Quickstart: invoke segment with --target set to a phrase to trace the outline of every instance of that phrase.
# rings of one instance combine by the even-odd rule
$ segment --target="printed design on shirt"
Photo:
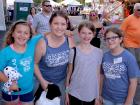
[[[52,54],[48,54],[46,58],[47,65],[50,67],[54,67],[63,65],[67,63],[68,63],[69,50],[65,50],[67,51],[63,51],[58,53]]]
[[[11,61],[12,61],[13,68],[16,70],[18,70],[17,66],[17,62],[16,59],[12,59]]]
[[[106,78],[115,79],[121,78],[121,75],[125,73],[123,72],[126,72],[126,68],[124,64],[122,63],[113,64],[113,63],[104,62],[103,65],[104,75],[105,73]]]
[[[24,66],[23,67],[24,72],[28,72],[31,68],[32,57],[26,57],[28,58],[24,58],[20,60],[20,65]]]

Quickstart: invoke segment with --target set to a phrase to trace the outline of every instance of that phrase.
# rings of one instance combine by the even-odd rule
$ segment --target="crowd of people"
[[[112,27],[105,30],[104,26],[100,23],[97,11],[91,11],[89,15],[89,20],[79,23],[77,30],[78,30],[77,34],[79,38],[79,44],[75,43],[72,30],[76,29],[72,25],[67,15],[64,11],[56,11],[52,12],[52,7],[49,0],[43,0],[42,5],[42,11],[36,14],[35,7],[31,8],[30,13],[27,18],[27,21],[20,20],[15,22],[11,27],[7,33],[4,44],[4,48],[0,52],[0,82],[2,82],[4,87],[8,88],[8,92],[2,89],[2,97],[4,101],[4,105],[34,105],[36,101],[34,101],[39,90],[46,91],[50,84],[55,84],[59,88],[60,92],[60,105],[133,105],[135,93],[137,87],[138,79],[140,76],[140,72],[139,68],[140,64],[140,27],[138,27],[140,24],[140,3],[136,3],[134,7],[134,13],[126,18],[121,25],[121,27],[119,28]],[[10,76],[6,76],[4,71],[6,67],[11,67],[22,75],[16,80],[10,79]],[[104,38],[108,51],[104,52],[100,47],[101,44],[100,35]]]

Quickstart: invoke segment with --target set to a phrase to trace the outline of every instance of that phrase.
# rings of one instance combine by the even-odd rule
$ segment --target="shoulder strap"
[[[74,50],[74,54],[73,61],[72,73],[73,73],[75,64],[76,52],[76,47],[71,48]]]

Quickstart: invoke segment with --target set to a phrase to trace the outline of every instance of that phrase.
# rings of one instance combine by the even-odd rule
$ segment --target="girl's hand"
[[[95,99],[95,105],[103,105],[103,100],[101,96],[100,97]]]
[[[69,98],[69,96],[67,92],[65,95],[65,105],[70,105]]]
[[[49,82],[44,79],[40,82],[43,89],[43,90],[47,91],[46,90],[48,86]]]
[[[19,91],[19,88],[16,82],[13,81],[13,82],[9,89],[11,91]]]
[[[69,30],[66,30],[65,33],[65,35],[69,37],[73,37],[73,32]]]
[[[103,97],[101,96],[99,96],[99,100],[101,104],[102,105],[103,103]]]

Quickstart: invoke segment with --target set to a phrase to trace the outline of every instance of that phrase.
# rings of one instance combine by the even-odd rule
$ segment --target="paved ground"
[[[84,21],[81,16],[73,16],[75,17],[71,16],[70,17],[71,22],[72,20],[72,24],[77,25],[82,21]],[[140,105],[140,83],[137,88],[136,95],[136,96],[135,100],[136,98],[135,103],[134,105]],[[1,47],[3,40],[5,32],[0,31],[0,50],[1,48]],[[75,40],[78,44],[78,42],[77,29],[76,31],[75,29],[74,34]],[[108,50],[106,49],[104,41],[102,39],[102,43],[101,47],[103,50],[104,51]],[[111,26],[116,27],[120,27],[117,25],[112,25],[108,27],[113,27]],[[0,105],[2,105],[1,102]],[[106,28],[108,28],[107,26]]]

